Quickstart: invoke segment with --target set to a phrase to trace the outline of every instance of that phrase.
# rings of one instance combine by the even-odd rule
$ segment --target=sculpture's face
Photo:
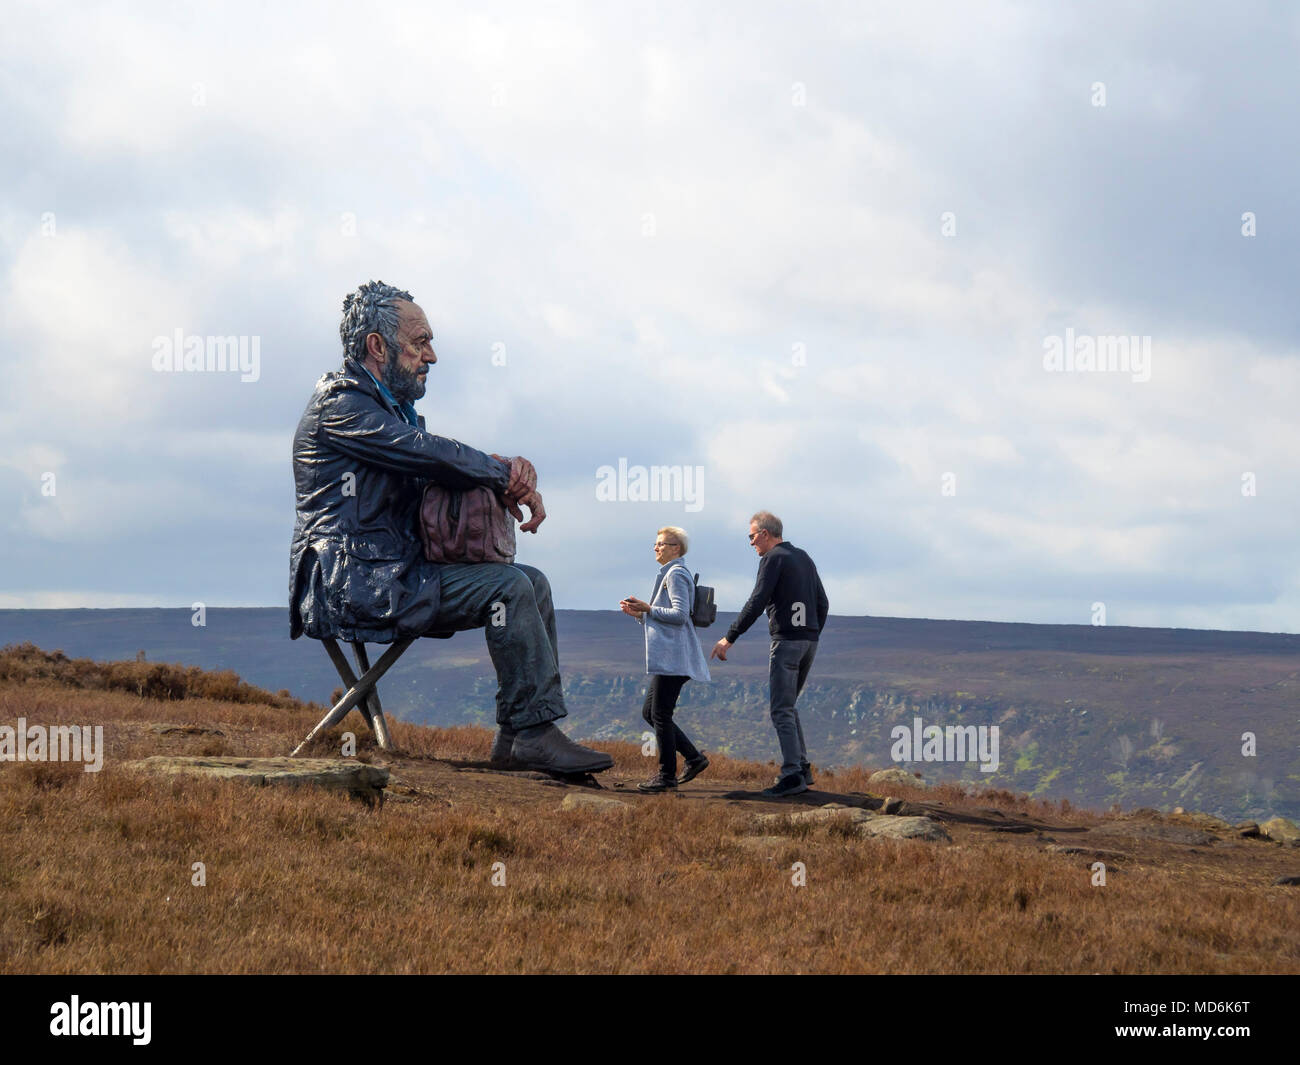
[[[418,305],[408,301],[398,303],[399,324],[397,335],[398,349],[396,356],[390,351],[384,366],[383,382],[399,401],[413,402],[425,395],[428,367],[438,360],[432,346],[432,332],[425,313]]]

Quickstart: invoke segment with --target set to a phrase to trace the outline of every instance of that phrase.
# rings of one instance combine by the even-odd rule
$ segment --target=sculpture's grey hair
[[[401,300],[414,302],[410,293],[380,281],[373,280],[361,285],[355,292],[347,294],[343,302],[343,315],[339,329],[345,355],[364,363],[366,356],[366,337],[372,332],[377,333],[384,339],[387,353],[392,354],[399,350],[397,336],[399,317],[396,305]]]
[[[683,528],[672,526],[666,526],[658,529],[658,535],[668,534],[674,539],[681,548],[680,555],[683,556],[687,553],[689,542],[687,534]]]
[[[759,511],[752,516],[751,523],[757,525],[758,530],[766,530],[776,539],[782,539],[783,527],[781,520],[769,511]]]

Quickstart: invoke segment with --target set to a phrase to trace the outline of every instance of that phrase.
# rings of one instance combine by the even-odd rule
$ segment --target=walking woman
[[[693,779],[709,765],[709,761],[673,721],[673,714],[682,688],[689,679],[710,682],[708,666],[690,614],[694,605],[695,586],[682,558],[688,550],[688,536],[680,527],[659,528],[653,551],[660,566],[649,603],[630,596],[619,603],[623,612],[637,619],[645,628],[647,673],[651,676],[641,715],[653,726],[658,749],[659,771],[653,778],[637,786],[641,791],[662,792]],[[686,760],[681,778],[677,779],[677,753]]]

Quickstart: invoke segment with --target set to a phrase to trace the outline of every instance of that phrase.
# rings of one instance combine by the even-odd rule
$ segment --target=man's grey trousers
[[[818,640],[772,640],[769,663],[770,709],[771,719],[777,733],[782,755],[781,777],[800,774],[808,762],[803,733],[796,706],[816,653]]]

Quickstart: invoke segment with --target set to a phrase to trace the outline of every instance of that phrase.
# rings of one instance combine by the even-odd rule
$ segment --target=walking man
[[[766,611],[771,639],[769,667],[770,714],[779,741],[783,762],[778,780],[761,794],[774,798],[806,792],[813,782],[796,704],[812,664],[828,612],[828,600],[813,561],[807,553],[782,539],[782,521],[767,510],[754,514],[749,526],[749,541],[760,558],[755,589],[725,636],[714,645],[710,657],[726,661],[728,648]]]

